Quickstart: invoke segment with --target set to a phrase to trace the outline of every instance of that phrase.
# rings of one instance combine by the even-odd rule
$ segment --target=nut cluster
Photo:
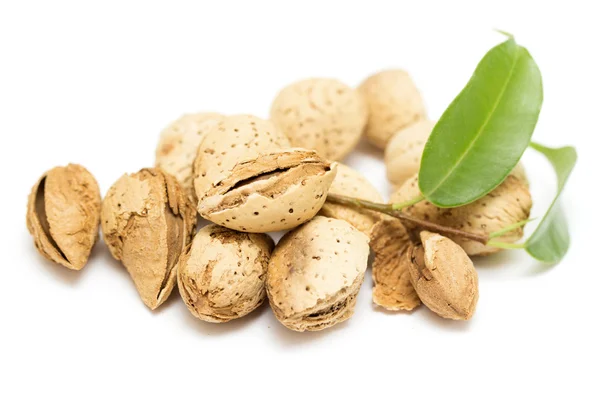
[[[433,233],[418,222],[408,223],[379,211],[333,201],[333,194],[383,205],[384,199],[363,174],[339,162],[353,150],[362,137],[383,150],[387,176],[394,189],[391,202],[407,202],[419,195],[417,177],[423,148],[436,123],[427,118],[423,100],[408,73],[394,69],[371,76],[355,89],[333,79],[314,78],[296,82],[282,89],[272,103],[269,121],[252,115],[229,115],[207,112],[183,115],[160,133],[154,167],[123,175],[110,188],[102,201],[97,181],[84,167],[72,164],[45,172],[32,188],[27,207],[27,226],[41,255],[72,270],[81,270],[87,262],[101,227],[104,241],[113,257],[126,268],[144,305],[154,310],[167,300],[177,283],[180,296],[193,316],[207,322],[224,323],[247,315],[268,299],[275,318],[292,331],[314,331],[331,327],[352,317],[366,272],[369,253],[373,252],[373,303],[391,311],[412,311],[422,303],[441,317],[463,321],[472,317],[479,297],[477,274],[469,256],[492,254],[500,249],[467,239]],[[522,166],[518,166],[495,191],[466,206],[443,210],[424,200],[403,209],[407,216],[471,233],[492,233],[527,219],[532,205],[528,182]],[[521,227],[504,234],[501,242],[515,242],[524,235]],[[287,231],[277,244],[266,232]],[[212,223],[196,231],[198,215]]]

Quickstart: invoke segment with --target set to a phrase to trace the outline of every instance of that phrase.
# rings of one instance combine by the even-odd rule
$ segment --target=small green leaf
[[[467,204],[485,195],[498,186],[516,165],[530,142],[543,101],[542,81],[539,69],[527,50],[518,45],[512,37],[488,51],[480,62],[469,82],[443,114],[434,129],[424,149],[419,176],[419,187],[425,198],[439,207],[454,207]]]
[[[532,142],[530,147],[544,154],[554,167],[557,177],[557,193],[552,203],[535,231],[526,242],[526,251],[535,258],[543,262],[550,263],[557,263],[562,259],[568,250],[570,244],[570,240],[566,218],[561,208],[558,200],[560,195],[577,160],[577,153],[573,147],[549,148]]]

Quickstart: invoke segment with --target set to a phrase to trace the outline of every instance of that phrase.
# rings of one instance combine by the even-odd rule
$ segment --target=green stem
[[[351,205],[359,208],[363,208],[375,211],[400,219],[404,224],[409,223],[410,225],[419,227],[425,230],[432,231],[441,234],[454,236],[479,242],[486,245],[490,239],[485,235],[471,233],[412,217],[399,210],[394,209],[394,204],[388,204],[376,203],[370,201],[333,194],[329,194],[326,199],[333,203],[347,205]]]
[[[519,244],[507,243],[499,241],[495,241],[491,240],[489,241],[488,241],[487,245],[504,249],[522,249],[526,248],[526,244]]]
[[[391,208],[394,210],[401,210],[407,207],[408,207],[412,206],[424,200],[426,198],[422,195],[420,195],[415,198],[411,200],[401,203],[395,203],[391,204]]]
[[[510,225],[502,229],[495,232],[489,234],[489,238],[496,238],[501,236],[509,232],[522,227],[523,226],[528,223],[535,220],[534,218],[530,218],[532,219],[527,219]]]

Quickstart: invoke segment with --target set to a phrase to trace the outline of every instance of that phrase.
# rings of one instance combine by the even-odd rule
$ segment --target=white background
[[[270,2],[141,2],[25,1],[0,2],[0,117],[2,193],[0,329],[0,405],[182,404],[355,404],[599,404],[599,315],[598,216],[594,201],[598,186],[599,39],[595,2],[460,1]],[[581,158],[564,196],[572,235],[572,249],[561,264],[548,270],[518,251],[476,260],[480,281],[480,301],[473,321],[462,323],[442,320],[423,307],[411,313],[391,314],[372,306],[370,275],[362,288],[353,319],[325,332],[297,334],[282,328],[266,305],[246,318],[223,325],[207,324],[192,317],[176,293],[157,311],[151,312],[142,304],[125,270],[110,255],[102,242],[96,245],[89,265],[79,274],[44,261],[36,252],[25,226],[26,198],[32,185],[46,169],[71,162],[82,163],[98,178],[103,194],[121,174],[152,165],[159,130],[184,112],[252,113],[266,118],[273,95],[284,85],[307,76],[332,76],[354,86],[371,73],[384,68],[399,67],[409,70],[422,91],[432,118],[437,118],[466,82],[484,52],[504,39],[493,28],[509,31],[530,50],[542,70],[546,101],[533,139],[549,145],[574,144]],[[535,200],[534,217],[542,214],[555,188],[551,168],[531,151],[525,158]],[[346,161],[364,172],[383,194],[389,193],[380,153],[364,144]]]

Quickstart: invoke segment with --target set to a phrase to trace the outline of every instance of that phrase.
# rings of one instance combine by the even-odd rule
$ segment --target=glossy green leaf
[[[531,143],[532,148],[544,154],[554,167],[557,177],[557,193],[551,205],[535,231],[526,242],[526,251],[535,258],[543,262],[550,263],[556,263],[560,261],[567,252],[570,244],[570,239],[566,219],[564,213],[560,208],[559,199],[561,193],[577,160],[577,155],[574,147],[549,148],[536,143]]]
[[[425,198],[439,207],[454,207],[467,204],[487,194],[501,183],[518,162],[529,143],[537,122],[543,99],[541,74],[535,62],[527,50],[516,43],[512,37],[491,49],[480,62],[469,82],[443,114],[434,129],[424,149],[419,176],[419,187]]]

